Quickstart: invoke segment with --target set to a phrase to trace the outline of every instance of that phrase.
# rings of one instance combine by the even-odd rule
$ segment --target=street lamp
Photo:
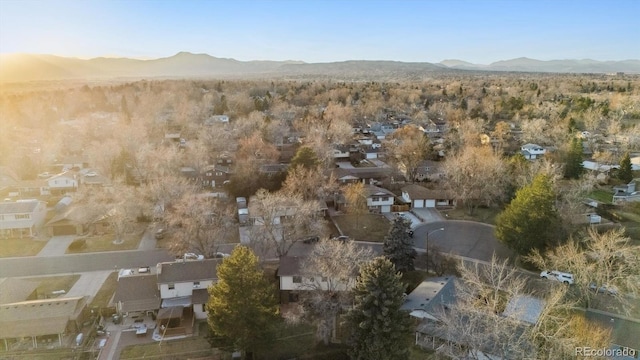
[[[431,231],[426,233],[426,263],[427,268],[426,270],[428,275],[429,269],[429,235],[434,233],[438,231],[442,231],[446,230],[442,227]]]

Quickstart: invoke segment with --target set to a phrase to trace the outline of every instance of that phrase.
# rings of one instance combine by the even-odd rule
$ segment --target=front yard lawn
[[[391,225],[389,221],[384,216],[375,214],[366,214],[358,215],[349,214],[345,215],[338,215],[333,218],[337,225],[342,230],[343,234],[348,236],[354,240],[363,241],[382,242],[384,238],[387,234]]]
[[[47,242],[30,238],[11,238],[7,239],[0,239],[2,245],[0,248],[0,257],[16,257],[33,256],[37,255]]]
[[[84,237],[74,240],[74,243],[80,241],[84,240],[85,242],[84,246],[78,247],[72,244],[66,251],[67,254],[76,253],[84,253],[110,251],[127,250],[132,250],[137,249],[147,225],[148,224],[136,224],[136,228],[131,232],[125,235],[123,243],[114,244],[115,235],[112,233],[101,235]]]
[[[613,193],[602,189],[598,189],[593,191],[586,197],[592,199],[605,204],[611,204]]]

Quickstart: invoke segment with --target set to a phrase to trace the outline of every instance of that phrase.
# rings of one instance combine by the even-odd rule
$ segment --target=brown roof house
[[[72,297],[65,298],[48,299],[25,301],[0,305],[0,337],[7,345],[7,340],[16,339],[31,338],[33,348],[37,348],[40,338],[56,336],[59,346],[63,346],[63,337],[67,334],[76,334],[82,328],[82,324],[88,316],[87,301],[86,297]]]

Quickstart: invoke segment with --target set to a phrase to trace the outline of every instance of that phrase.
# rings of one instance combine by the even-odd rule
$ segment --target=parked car
[[[342,236],[338,236],[331,239],[334,240],[339,241],[346,242],[350,240],[350,237],[348,236],[340,235]]]
[[[154,235],[155,239],[163,239],[165,235],[166,232],[164,228],[163,230],[162,228],[156,231]]]
[[[183,259],[186,260],[204,260],[204,256],[202,255],[197,254],[193,253],[186,253],[183,255]]]
[[[601,286],[597,287],[596,283],[590,283],[589,285],[589,289],[597,292],[598,293],[605,293],[613,296],[618,294],[618,291],[616,287],[605,284]]]
[[[230,256],[231,255],[226,253],[220,252],[216,252],[214,256],[214,258],[225,258]]]
[[[574,284],[574,278],[572,274],[562,272],[554,270],[552,271],[543,271],[540,273],[540,277],[546,279],[550,279],[558,281],[569,285]]]
[[[316,243],[319,241],[319,237],[317,236],[309,236],[302,239],[300,240],[305,244],[309,244]]]

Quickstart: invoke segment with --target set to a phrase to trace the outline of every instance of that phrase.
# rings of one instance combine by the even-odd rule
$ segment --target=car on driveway
[[[217,252],[214,254],[214,258],[226,258],[230,256],[230,254],[225,253],[221,252]]]
[[[596,283],[590,283],[589,285],[589,289],[598,293],[605,293],[613,296],[618,294],[618,291],[616,287],[605,284],[601,286],[597,286]]]
[[[574,284],[574,278],[572,274],[562,272],[554,270],[552,271],[543,271],[540,273],[540,277],[544,279],[550,279],[558,281],[569,285]]]
[[[163,239],[165,235],[166,232],[164,228],[163,230],[162,228],[156,231],[154,235],[155,239]]]

